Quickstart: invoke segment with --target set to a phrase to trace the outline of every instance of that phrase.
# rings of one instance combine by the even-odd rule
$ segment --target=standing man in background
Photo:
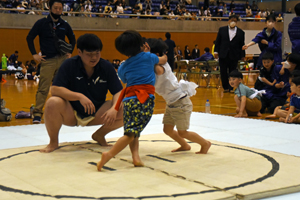
[[[245,35],[244,31],[236,26],[238,20],[238,16],[232,14],[229,18],[229,26],[220,27],[215,43],[214,56],[217,60],[219,57],[219,62],[221,75],[222,85],[224,89],[224,92],[228,92],[233,89],[229,84],[228,78],[228,74],[232,71],[237,68],[238,60],[244,59],[245,55],[245,51],[241,49],[244,45]]]
[[[192,59],[195,59],[200,57],[200,51],[197,44],[196,44],[194,49],[192,51]]]
[[[43,18],[38,20],[34,25],[30,31],[27,37],[27,41],[29,49],[35,60],[41,63],[40,75],[40,79],[38,89],[36,95],[36,104],[33,113],[34,117],[33,122],[35,124],[40,124],[43,112],[43,108],[48,95],[50,86],[54,76],[61,65],[65,59],[70,58],[73,50],[75,46],[76,42],[75,36],[70,26],[67,22],[60,18],[62,14],[63,8],[63,4],[61,0],[50,0],[49,2],[50,12],[47,18]],[[72,48],[68,50],[63,52],[58,40],[65,40],[65,36],[67,36],[70,44],[72,45]],[[39,35],[39,41],[42,55],[37,54],[34,44],[34,39]]]
[[[171,37],[171,35],[168,31],[165,35],[166,39],[165,42],[168,46],[167,56],[168,60],[168,62],[170,66],[172,69],[173,72],[174,68],[174,58],[175,60],[174,54],[175,56],[174,52],[176,52],[176,56],[177,54],[176,46],[174,41],[170,39]]]

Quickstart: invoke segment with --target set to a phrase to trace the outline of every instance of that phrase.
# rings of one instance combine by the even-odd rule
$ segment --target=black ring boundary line
[[[0,185],[0,190],[7,192],[11,192],[23,194],[27,195],[36,196],[49,197],[59,199],[64,198],[87,199],[105,200],[106,199],[147,199],[160,198],[171,197],[184,196],[200,194],[216,192],[221,191],[226,191],[242,187],[264,181],[269,178],[274,176],[279,170],[280,166],[278,162],[273,158],[265,154],[253,151],[254,150],[244,149],[244,148],[218,144],[211,144],[213,145],[226,147],[249,152],[260,155],[266,159],[272,164],[272,168],[269,173],[261,177],[260,177],[253,181],[249,181],[238,185],[224,188],[212,187],[213,189],[196,192],[181,193],[168,195],[143,196],[137,197],[98,197],[100,198],[94,197],[81,196],[63,195],[54,195],[44,194],[16,189],[2,185]],[[40,150],[30,150],[24,152],[10,155],[6,157],[0,158],[0,161],[14,157],[22,154],[26,154],[38,151]],[[168,140],[140,140],[140,141],[163,142],[175,142]],[[58,147],[60,148],[72,145],[75,143],[71,144],[65,145]],[[87,142],[79,145],[88,144],[94,144],[96,143]],[[198,180],[193,182],[201,184]],[[212,186],[203,185],[210,188]]]

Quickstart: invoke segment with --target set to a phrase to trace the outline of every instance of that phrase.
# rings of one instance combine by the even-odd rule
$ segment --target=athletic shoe
[[[41,122],[41,117],[39,116],[34,116],[33,120],[33,124],[40,124]]]

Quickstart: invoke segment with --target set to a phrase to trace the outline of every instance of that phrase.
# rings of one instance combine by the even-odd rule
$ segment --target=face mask
[[[53,14],[55,13],[51,12],[51,16],[56,20],[60,18],[61,15]]]
[[[231,28],[234,28],[236,26],[236,22],[232,21],[233,22],[229,22],[231,23],[229,24]]]
[[[288,69],[292,67],[290,65],[287,60],[286,62],[285,60],[283,67],[284,65],[284,68]]]

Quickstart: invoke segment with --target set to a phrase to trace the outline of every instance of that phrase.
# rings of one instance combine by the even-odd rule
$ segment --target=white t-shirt
[[[156,75],[155,92],[160,95],[164,98],[167,104],[170,104],[175,102],[182,97],[186,96],[184,95],[192,96],[196,94],[196,90],[194,89],[198,87],[198,85],[192,82],[189,82],[181,80],[179,83],[176,77],[173,73],[171,68],[167,62],[166,64],[161,66],[165,69],[164,73],[160,75]]]

